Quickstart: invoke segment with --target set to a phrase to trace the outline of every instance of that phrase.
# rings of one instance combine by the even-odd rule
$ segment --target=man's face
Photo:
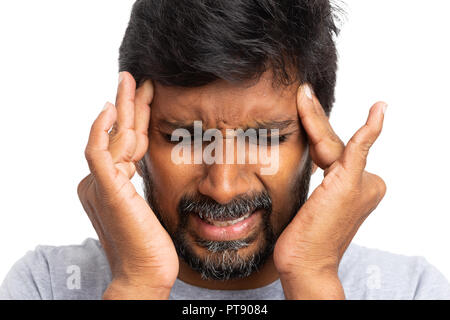
[[[204,278],[219,279],[223,280],[248,276],[262,265],[271,254],[277,238],[306,200],[311,172],[311,163],[309,158],[306,137],[297,114],[296,99],[298,83],[288,87],[272,88],[272,73],[265,72],[257,83],[250,86],[234,85],[224,81],[218,81],[203,87],[191,88],[164,87],[156,82],[154,96],[151,106],[151,118],[149,128],[149,150],[144,158],[142,169],[146,198],[155,213],[172,238],[181,258]],[[203,130],[214,128],[223,132],[224,141],[228,139],[226,129],[266,128],[269,136],[272,129],[279,129],[278,160],[278,170],[273,174],[261,174],[261,168],[268,166],[261,163],[241,163],[222,161],[225,163],[178,164],[173,161],[172,150],[178,142],[171,141],[172,132],[179,127],[190,127],[195,121],[202,121]],[[209,142],[203,142],[203,148],[207,146]],[[249,151],[249,140],[245,150]],[[200,218],[208,216],[209,220]],[[244,217],[240,222],[235,220]],[[267,146],[269,154],[271,146]]]

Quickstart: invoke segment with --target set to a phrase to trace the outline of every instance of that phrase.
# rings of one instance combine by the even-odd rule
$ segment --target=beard
[[[289,191],[295,198],[288,210],[288,219],[277,233],[273,230],[270,220],[272,213],[272,200],[267,191],[256,192],[236,197],[228,203],[223,205],[204,195],[187,193],[182,196],[176,208],[180,221],[174,233],[170,231],[164,218],[168,216],[161,208],[158,198],[158,190],[154,189],[155,184],[143,158],[137,163],[142,173],[144,194],[147,202],[162,225],[171,237],[179,257],[187,263],[192,269],[200,274],[202,279],[221,280],[244,278],[259,270],[273,253],[276,242],[281,233],[289,224],[306,201],[312,172],[312,162],[308,152],[307,157],[303,170],[294,184],[293,190]],[[233,219],[257,210],[262,210],[263,234],[263,241],[252,253],[245,255],[240,254],[238,250],[250,246],[260,235],[261,231],[257,230],[246,238],[232,241],[217,241],[202,239],[194,234],[189,232],[187,226],[189,213],[201,213],[209,218]],[[207,255],[202,257],[195,253],[194,248],[195,244],[207,250]],[[188,240],[189,235],[194,239],[194,243]]]

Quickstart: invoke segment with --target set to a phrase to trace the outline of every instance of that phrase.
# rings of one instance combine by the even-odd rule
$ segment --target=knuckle
[[[373,144],[368,141],[358,140],[356,143],[357,146],[361,153],[362,154],[365,156],[367,156],[372,145]]]
[[[355,136],[353,136],[348,142],[347,146],[352,146],[359,147],[360,143],[359,138]]]
[[[354,145],[361,151],[365,154],[367,154],[373,143],[370,140],[364,139],[357,134],[350,139],[349,143],[353,144]]]
[[[87,146],[84,151],[84,154],[87,161],[90,162],[94,159],[94,153],[95,153],[91,147]]]
[[[379,198],[379,192],[376,186],[371,186],[367,192],[369,200],[372,203],[377,203]]]
[[[92,174],[88,174],[86,177],[81,180],[77,187],[77,194],[78,194],[80,198],[85,196],[87,190],[92,181],[93,177]]]
[[[97,175],[98,169],[102,166],[101,162],[95,160],[99,157],[97,157],[97,151],[88,146],[85,150],[84,153],[86,159],[90,170],[92,175],[95,176]]]
[[[82,180],[78,185],[77,188],[77,192],[79,197],[82,202],[88,201],[90,198],[91,185],[94,183],[94,176],[91,174],[90,174]]]
[[[379,203],[383,198],[386,193],[387,188],[386,184],[383,179],[379,176],[375,174],[370,173],[366,172],[369,178],[369,190],[370,198],[374,200],[375,202]]]
[[[364,125],[364,129],[368,132],[369,136],[373,136],[377,135],[379,130],[378,129],[376,126],[373,126],[366,124]]]
[[[374,179],[375,178],[378,190],[379,199],[381,200],[385,196],[387,189],[386,183],[385,182],[382,178],[377,175],[374,175]]]
[[[77,189],[77,193],[80,200],[82,201],[84,200],[85,190],[86,186],[85,179],[84,179],[78,184]]]
[[[85,211],[90,219],[92,220],[92,216],[95,211],[95,201],[91,186],[94,180],[93,175],[89,175],[85,178],[78,184],[77,191],[79,199]]]

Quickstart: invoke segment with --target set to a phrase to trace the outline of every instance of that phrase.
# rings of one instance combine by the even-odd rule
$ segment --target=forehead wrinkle
[[[298,119],[294,119],[294,115],[289,115],[277,112],[275,106],[280,103],[281,97],[272,97],[271,101],[251,101],[247,101],[241,97],[231,96],[227,96],[223,103],[220,95],[218,101],[209,94],[199,94],[197,93],[194,100],[192,95],[187,99],[177,99],[176,104],[176,109],[165,114],[167,114],[159,119],[163,121],[162,125],[169,128],[181,128],[193,125],[194,121],[202,121],[204,128],[215,128],[220,130],[229,129],[244,129],[248,128],[275,129],[283,130],[293,128],[298,129]]]
[[[223,126],[218,126],[216,129],[222,130],[227,129],[237,129],[239,128],[245,131],[249,129],[253,129],[258,130],[262,129],[271,130],[278,129],[280,132],[290,128],[295,128],[297,125],[297,121],[292,119],[288,119],[286,120],[256,120],[254,125],[245,124],[236,126],[232,128],[226,128]],[[194,121],[181,121],[162,119],[161,121],[161,125],[172,130],[179,129],[185,129],[193,132],[194,125]],[[203,131],[208,128],[207,126],[202,126]]]

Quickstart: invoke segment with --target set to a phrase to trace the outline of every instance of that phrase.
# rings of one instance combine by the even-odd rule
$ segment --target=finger
[[[103,181],[111,179],[115,173],[115,167],[110,153],[108,149],[109,147],[109,136],[108,131],[116,120],[117,114],[115,107],[111,103],[107,102],[104,108],[92,125],[87,145],[85,149],[85,156],[92,174],[101,181]]]
[[[136,135],[134,129],[122,130],[114,130],[114,127],[110,134],[110,138],[109,151],[111,155],[112,159],[115,164],[123,162],[131,162],[136,150]]]
[[[150,119],[150,105],[153,98],[154,90],[153,84],[151,80],[147,80],[136,90],[135,103],[135,123],[136,145],[136,149],[132,161],[135,162],[140,160],[144,156],[147,151],[148,145],[148,131]]]
[[[119,131],[123,129],[134,129],[134,107],[135,97],[136,83],[132,75],[125,71],[119,73],[119,81],[116,99],[117,117],[117,130]]]
[[[130,73],[124,71],[120,73],[116,100],[117,120],[110,134],[110,144],[109,149],[114,163],[125,162],[131,161],[134,155],[136,148],[136,138],[134,130],[135,116],[135,98],[136,82]],[[132,170],[127,170],[127,175],[133,174]]]
[[[307,133],[310,145],[310,151],[312,159],[318,166],[325,170],[327,168],[340,158],[345,148],[344,144],[334,131],[321,105],[308,84],[301,85],[297,92],[297,110],[303,126]]]
[[[364,170],[366,163],[369,150],[380,134],[382,129],[384,119],[384,115],[387,105],[385,102],[377,102],[370,109],[368,118],[365,125],[360,128],[352,137],[349,141],[344,151],[342,162],[344,168],[360,173]]]

